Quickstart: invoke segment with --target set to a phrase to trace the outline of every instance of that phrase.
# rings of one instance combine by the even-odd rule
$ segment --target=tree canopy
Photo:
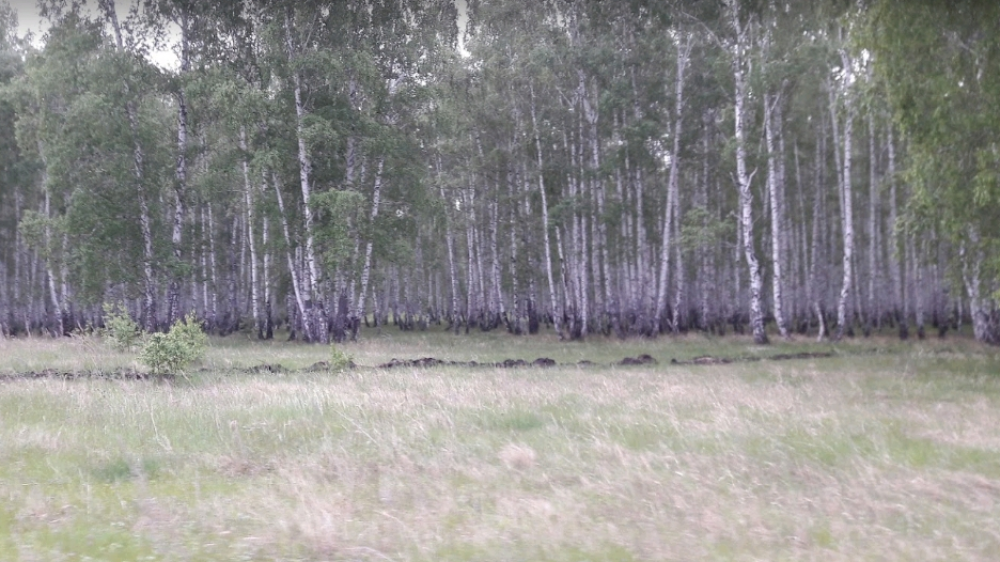
[[[13,133],[0,139],[0,331],[60,334],[102,322],[103,302],[121,303],[147,329],[164,329],[191,311],[219,334],[243,329],[265,339],[281,328],[308,341],[355,338],[363,324],[536,333],[547,330],[569,340],[602,334],[653,336],[690,330],[749,333],[760,343],[798,333],[838,337],[892,328],[902,336],[972,326],[979,340],[1000,342],[1000,224],[1000,83],[1000,8],[982,2],[746,0],[679,2],[564,0],[353,0],[328,3],[136,0],[129,4],[47,0],[38,6],[50,26],[37,44],[18,37],[14,11],[0,0],[0,123]],[[162,66],[152,53],[173,51],[174,63]]]

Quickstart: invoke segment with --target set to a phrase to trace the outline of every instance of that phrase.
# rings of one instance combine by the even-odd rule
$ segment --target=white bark
[[[183,223],[186,212],[185,195],[187,188],[187,163],[188,111],[183,82],[177,92],[178,113],[177,150],[174,192],[174,210],[172,218],[171,245],[175,266],[179,266],[182,260],[182,249]],[[190,68],[190,54],[188,46],[189,21],[187,11],[183,9],[179,23],[181,32],[180,59],[180,77],[183,81]],[[167,301],[167,324],[172,325],[180,316],[179,308],[180,276],[174,272],[169,287]]]
[[[550,313],[554,320],[554,328],[561,340],[564,336],[561,324],[561,312],[557,302],[557,292],[554,280],[552,267],[551,246],[549,231],[549,216],[546,189],[544,179],[544,164],[541,141],[537,123],[536,104],[533,84],[530,84],[532,126],[536,147],[538,186],[541,199],[544,253],[545,257],[546,272],[550,301]]]
[[[51,317],[52,323],[50,327],[53,336],[58,337],[63,335],[64,329],[62,316],[63,306],[57,287],[57,279],[54,268],[54,251],[51,227],[52,218],[51,207],[51,195],[47,170],[46,154],[42,143],[39,139],[38,144],[39,155],[42,161],[42,175],[41,179],[44,196],[43,208],[44,220],[44,250],[45,274],[52,311]]]
[[[451,214],[452,201],[446,196],[441,175],[441,159],[439,153],[436,159],[436,173],[438,180],[438,185],[440,196],[446,205],[445,224],[446,244],[447,248],[451,294],[449,316],[449,320],[454,331],[457,335],[459,329],[458,294],[458,286],[457,269],[455,257],[454,242],[454,234],[452,225]]]
[[[777,157],[775,150],[775,128],[783,126],[780,122],[774,123],[777,119],[775,113],[779,113],[776,108],[781,102],[780,94],[774,95],[766,94],[764,98],[765,111],[764,120],[768,170],[767,185],[770,202],[771,226],[772,280],[772,289],[774,304],[774,315],[781,337],[786,339],[790,337],[783,306],[783,268],[782,241],[784,219],[783,214],[783,207],[780,193],[784,186],[778,170]]]
[[[495,301],[496,308],[490,307],[491,314],[498,312],[502,318],[505,313],[505,308],[502,290],[502,286],[499,243],[498,239],[499,223],[499,212],[498,203],[495,198],[491,203],[490,208],[490,224],[491,262],[491,270],[490,274],[493,291],[491,291],[492,297]]]
[[[592,101],[588,91],[583,70],[578,69],[577,71],[584,116],[588,125],[590,152],[590,162],[591,178],[589,183],[590,191],[596,203],[596,214],[592,215],[592,255],[591,263],[593,267],[592,277],[599,286],[599,290],[595,291],[595,300],[599,297],[604,301],[597,305],[599,310],[606,311],[612,298],[610,281],[608,272],[609,260],[607,249],[607,234],[603,218],[605,200],[604,187],[600,177],[601,160],[600,155],[600,141],[598,129],[599,115],[599,92]],[[583,141],[581,137],[581,149]]]
[[[826,129],[824,120],[816,147],[814,159],[813,181],[814,185],[812,217],[812,236],[810,252],[809,277],[807,289],[807,300],[818,319],[819,327],[818,340],[822,340],[826,334],[825,321],[820,303],[825,300],[825,292],[818,281],[825,271],[822,238],[826,231],[825,194],[825,150]]]
[[[904,326],[907,320],[903,310],[904,306],[903,271],[904,256],[901,248],[898,219],[898,209],[894,135],[893,128],[890,124],[887,131],[888,167],[890,207],[889,212],[889,226],[891,250],[890,255],[891,263],[890,267],[895,299],[894,308],[900,323]]]
[[[840,175],[840,183],[842,215],[843,255],[843,277],[842,286],[838,303],[838,324],[836,338],[841,339],[850,321],[849,315],[848,300],[851,296],[853,275],[854,227],[853,220],[853,199],[851,170],[852,160],[852,139],[854,112],[854,107],[849,93],[844,93],[845,115],[843,135],[843,150],[841,156],[842,171]],[[851,61],[846,51],[841,49],[841,58],[844,68],[851,68]],[[836,131],[837,116],[835,110],[835,99],[831,98],[831,109]],[[831,87],[831,95],[834,95]]]
[[[254,226],[254,188],[250,178],[248,145],[247,145],[245,128],[240,126],[239,145],[243,154],[242,161],[242,168],[244,183],[244,194],[246,233],[250,259],[251,312],[254,322],[254,331],[261,337],[263,330],[260,308],[260,291],[258,275],[258,262]]]
[[[463,202],[465,206],[469,209],[470,221],[466,229],[466,247],[467,251],[466,286],[467,295],[466,304],[466,332],[468,333],[475,314],[474,310],[476,303],[474,296],[475,266],[475,237],[474,232],[476,223],[474,212],[472,211],[474,202],[474,190],[470,189],[466,189],[464,193]]]
[[[764,344],[769,342],[764,328],[762,300],[763,284],[759,263],[754,249],[751,182],[755,171],[748,174],[746,167],[746,159],[745,106],[747,98],[747,85],[750,69],[750,62],[747,52],[750,48],[749,25],[744,25],[739,21],[738,0],[727,0],[733,25],[737,35],[733,64],[735,84],[735,126],[737,177],[739,192],[740,218],[740,227],[744,252],[749,271],[749,288],[750,322],[755,343]]]
[[[876,141],[874,121],[870,114],[868,118],[869,148],[869,224],[868,289],[866,330],[870,331],[873,327],[878,327],[880,320],[879,307],[880,299],[876,298],[879,282],[879,240],[880,236],[878,217],[880,213],[880,203],[878,179],[876,170],[877,166],[875,145]]]
[[[384,157],[380,157],[377,166],[374,182],[374,187],[371,214],[370,213],[369,236],[366,243],[365,254],[365,259],[362,271],[361,284],[361,291],[355,308],[352,315],[356,318],[360,318],[364,311],[365,300],[370,279],[373,245],[372,235],[374,232],[374,225],[379,213],[380,205],[384,161]]]
[[[300,318],[305,325],[308,321],[306,314],[305,299],[299,274],[297,265],[292,253],[292,240],[283,198],[280,187],[276,174],[273,171],[271,175],[272,184],[276,194],[283,233],[285,241],[286,257],[296,302]]]
[[[650,260],[648,248],[644,206],[645,186],[642,167],[636,165],[634,174],[635,190],[635,213],[636,243],[637,253],[636,266],[639,288],[639,299],[635,304],[637,310],[645,310],[652,282],[650,278],[650,270],[653,268],[646,266]],[[630,72],[631,83],[633,96],[633,115],[636,122],[640,122],[643,116],[639,101],[640,97],[636,82],[634,68]],[[626,170],[628,170],[630,162],[628,153],[626,153]]]
[[[217,263],[217,257],[215,239],[215,227],[212,208],[209,204],[207,212],[207,228],[209,240],[209,261],[208,265],[211,279],[211,283],[209,315],[213,324],[217,323],[218,313],[218,292]]]
[[[657,290],[654,325],[656,334],[663,330],[661,323],[665,315],[667,302],[669,265],[676,202],[679,194],[680,142],[683,128],[684,92],[685,71],[688,64],[693,41],[690,34],[683,36],[678,43],[676,56],[677,70],[675,78],[675,95],[674,120],[672,130],[673,144],[670,156],[667,194],[662,231],[659,274]],[[676,276],[679,284],[680,277]]]
[[[991,309],[995,309],[995,304],[993,300],[985,295],[982,287],[981,270],[985,257],[980,245],[980,237],[978,231],[971,225],[968,229],[968,242],[961,247],[960,254],[963,264],[963,279],[969,299],[969,306],[972,319],[974,335],[978,341],[995,344],[1000,342],[1000,334],[996,325],[991,316]]]
[[[314,220],[311,204],[311,195],[312,189],[310,175],[312,165],[304,134],[304,122],[306,114],[302,93],[302,80],[299,72],[295,69],[292,74],[294,87],[294,97],[296,113],[296,130],[300,183],[303,200],[303,211],[305,238],[305,257],[309,292],[307,298],[310,303],[310,312],[306,317],[307,332],[311,341],[328,343],[329,336],[323,311],[318,269],[314,245]],[[289,6],[284,19],[287,55],[290,62],[294,65],[296,56],[296,47],[294,42],[290,10]]]
[[[262,231],[263,260],[262,275],[263,303],[264,308],[263,315],[263,337],[267,339],[271,338],[273,334],[272,321],[273,316],[272,305],[271,266],[272,259],[269,241],[270,237],[270,222],[266,214],[263,216]],[[262,186],[266,186],[266,179]]]

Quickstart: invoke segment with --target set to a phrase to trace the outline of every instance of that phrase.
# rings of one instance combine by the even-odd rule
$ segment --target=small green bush
[[[203,358],[208,346],[208,338],[194,314],[189,314],[184,318],[177,321],[171,328],[169,335],[177,340],[184,351],[188,363],[197,361]]]
[[[347,354],[335,344],[331,344],[330,353],[330,370],[334,372],[342,372],[354,367],[353,358]]]
[[[182,371],[184,367],[203,358],[207,349],[208,340],[200,325],[192,314],[174,324],[168,333],[156,333],[149,336],[139,355],[139,360],[151,369],[153,375],[175,374]]]
[[[119,351],[130,351],[134,349],[142,336],[142,332],[138,325],[134,322],[123,305],[119,303],[105,303],[103,307],[104,315],[104,327],[101,333],[111,344],[113,348]]]
[[[175,338],[171,338],[169,333],[155,333],[149,335],[139,355],[139,360],[151,369],[152,374],[159,375],[174,373],[184,364],[184,358],[185,354]]]

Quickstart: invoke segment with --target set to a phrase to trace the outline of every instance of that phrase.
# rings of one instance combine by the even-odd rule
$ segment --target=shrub
[[[185,363],[184,359],[185,355],[176,338],[172,338],[169,333],[154,333],[148,337],[139,355],[139,360],[150,368],[153,375],[161,375],[176,372]]]
[[[201,325],[193,314],[189,314],[184,318],[178,321],[172,326],[168,335],[176,339],[180,345],[185,355],[186,362],[189,363],[201,360],[204,356],[208,346],[208,338],[202,329]]]
[[[346,353],[335,344],[331,344],[330,353],[330,363],[329,361],[330,370],[336,372],[342,372],[354,367],[354,363],[352,357]]]
[[[113,348],[120,351],[129,351],[135,348],[141,337],[142,332],[138,325],[134,322],[123,305],[106,303],[103,305],[104,317],[104,327],[101,334],[110,341]]]
[[[207,347],[208,340],[200,325],[191,314],[174,324],[168,333],[156,333],[149,336],[139,355],[140,361],[149,367],[153,375],[173,374],[178,372],[188,365],[203,358]]]

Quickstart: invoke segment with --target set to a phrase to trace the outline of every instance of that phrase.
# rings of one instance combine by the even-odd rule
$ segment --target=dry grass
[[[295,345],[216,342],[203,372],[175,383],[52,379],[0,382],[0,560],[648,560],[993,560],[1000,549],[1000,380],[997,356],[966,342],[932,342],[853,357],[880,344],[867,340],[846,345],[831,359],[678,367],[665,364],[670,358],[703,355],[706,349],[732,356],[766,353],[741,340],[708,343],[695,337],[657,342],[593,342],[586,347],[491,336],[468,340],[387,335],[344,348],[367,366],[394,357],[433,356],[456,360],[549,357],[565,362],[576,356],[604,362],[642,351],[661,359],[660,366],[533,369],[360,369],[348,374],[241,375],[233,370],[266,362],[301,368],[324,358],[325,349]],[[0,371],[128,364],[129,356],[109,354],[90,341],[0,341]]]

